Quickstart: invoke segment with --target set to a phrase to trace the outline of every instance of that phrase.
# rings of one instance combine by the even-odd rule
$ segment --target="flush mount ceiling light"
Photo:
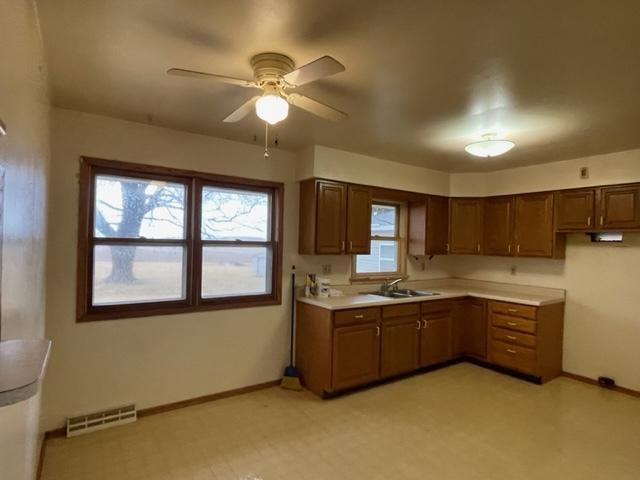
[[[514,142],[507,140],[494,140],[495,134],[487,134],[483,136],[484,140],[468,144],[465,148],[466,152],[472,155],[485,158],[499,156],[511,150],[515,146]]]
[[[287,118],[289,109],[289,104],[283,97],[277,94],[267,93],[256,101],[256,113],[259,118],[272,125],[273,125]]]

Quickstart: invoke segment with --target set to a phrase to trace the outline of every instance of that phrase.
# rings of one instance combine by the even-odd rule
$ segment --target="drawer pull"
[[[517,338],[517,337],[509,335],[507,335],[506,338],[510,340],[516,340]]]
[[[364,314],[357,314],[359,315],[354,315],[354,319],[362,319],[364,318]]]
[[[519,311],[516,309],[512,308],[508,308],[508,312],[512,313],[516,313]]]
[[[514,327],[518,325],[516,322],[508,322],[510,321],[506,322],[507,324],[507,325],[511,326],[515,326]]]
[[[510,349],[505,350],[509,353],[514,354],[518,353],[517,352],[516,350]]]

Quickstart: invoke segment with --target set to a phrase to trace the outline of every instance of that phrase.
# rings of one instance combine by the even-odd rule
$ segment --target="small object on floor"
[[[598,378],[598,382],[600,386],[607,388],[613,388],[615,385],[615,380],[609,377],[601,376],[599,377]]]
[[[252,474],[248,475],[247,475],[240,478],[240,480],[263,480],[262,477]]]
[[[285,368],[285,371],[281,383],[281,387],[285,389],[297,391],[301,391],[302,388],[297,370],[291,364]]]
[[[288,390],[301,391],[302,389],[298,372],[294,365],[294,341],[295,319],[296,283],[295,266],[292,266],[291,283],[291,309],[290,342],[290,360],[289,365],[285,368],[282,381],[281,382],[281,387]]]

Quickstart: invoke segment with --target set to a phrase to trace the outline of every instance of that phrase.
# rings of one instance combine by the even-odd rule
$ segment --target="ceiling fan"
[[[166,73],[173,75],[207,79],[218,81],[242,87],[262,89],[263,94],[254,96],[226,117],[223,121],[228,123],[237,122],[242,119],[255,107],[257,116],[271,125],[278,123],[287,117],[290,104],[307,111],[322,118],[334,121],[338,121],[346,118],[347,114],[335,108],[301,94],[286,92],[297,87],[343,71],[345,67],[339,62],[330,56],[324,56],[297,69],[292,59],[287,56],[276,53],[261,53],[251,58],[251,63],[254,73],[254,80],[246,80],[215,74],[177,68],[170,68]]]

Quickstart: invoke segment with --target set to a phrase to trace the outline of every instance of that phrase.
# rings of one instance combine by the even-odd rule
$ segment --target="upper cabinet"
[[[515,222],[514,237],[516,245],[515,255],[531,257],[564,257],[563,239],[558,238],[554,230],[553,216],[554,212],[553,203],[554,193],[536,193],[516,196],[515,205]]]
[[[483,251],[486,255],[509,256],[514,254],[513,236],[515,213],[513,196],[506,196],[502,197],[490,197],[485,199],[484,206],[484,240]]]
[[[349,185],[347,189],[347,214],[346,237],[346,245],[347,253],[352,254],[370,254],[372,197],[370,188],[353,185]]]
[[[556,230],[561,231],[573,231],[588,230],[593,228],[595,221],[594,211],[595,205],[595,189],[586,189],[584,190],[572,190],[556,192],[555,197],[556,221]]]
[[[556,230],[560,232],[585,231],[620,230],[640,229],[640,186],[636,184],[575,190],[569,190],[556,192]]]
[[[640,228],[640,185],[634,185],[597,188],[598,206],[598,230],[609,229],[636,229]]]
[[[370,190],[364,187],[323,180],[311,179],[300,183],[300,207],[299,254],[352,254],[369,253],[370,243],[371,196]]]
[[[446,197],[430,196],[426,196],[423,201],[414,201],[409,204],[409,255],[425,255],[446,254],[448,251],[449,199]]]
[[[449,239],[450,247],[449,252],[453,254],[480,254],[482,250],[483,224],[483,199],[477,198],[451,198],[449,208],[450,208],[449,223]]]

